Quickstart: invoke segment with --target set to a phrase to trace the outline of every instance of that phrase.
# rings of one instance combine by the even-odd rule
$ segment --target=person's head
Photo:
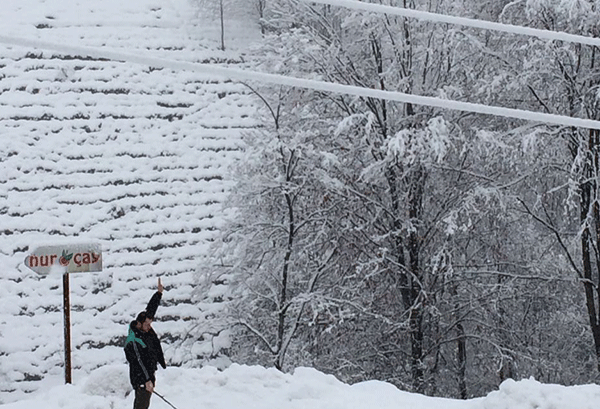
[[[151,329],[151,325],[153,321],[153,317],[149,315],[146,311],[141,311],[138,315],[136,319],[136,327],[142,331],[147,332]]]

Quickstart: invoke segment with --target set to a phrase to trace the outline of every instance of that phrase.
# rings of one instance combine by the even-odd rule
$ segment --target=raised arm
[[[159,277],[158,280],[158,286],[157,291],[151,298],[146,308],[146,312],[148,316],[149,317],[154,318],[162,297],[163,290],[163,286]]]

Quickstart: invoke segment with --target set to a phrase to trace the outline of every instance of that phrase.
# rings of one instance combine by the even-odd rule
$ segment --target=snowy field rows
[[[159,275],[167,288],[155,327],[163,339],[167,360],[172,366],[158,372],[157,390],[179,409],[230,409],[243,407],[273,409],[362,409],[366,408],[473,409],[595,409],[600,403],[600,387],[593,385],[569,387],[541,384],[533,380],[507,381],[486,397],[463,401],[435,398],[402,392],[388,383],[372,381],[350,386],[313,369],[300,368],[290,375],[271,369],[234,365],[223,371],[210,367],[192,369],[184,366],[210,351],[200,345],[195,349],[184,348],[172,341],[188,332],[191,321],[211,312],[193,304],[194,284],[206,265],[210,242],[226,216],[220,208],[231,186],[226,166],[241,153],[241,134],[258,125],[256,118],[257,103],[244,86],[212,76],[10,46],[0,43],[0,305],[0,409],[123,409],[131,407],[132,400],[122,348],[127,324],[153,293]],[[83,1],[3,0],[0,15],[4,35],[85,47],[97,47],[183,61],[240,66],[248,44],[260,36],[248,16],[248,2],[240,0],[237,14],[230,15],[227,51],[219,51],[218,24],[187,0]],[[63,349],[62,277],[53,275],[42,279],[23,265],[24,257],[38,245],[82,240],[102,242],[105,270],[99,274],[72,274],[71,288],[74,385],[63,385]],[[152,408],[170,408],[154,395]]]
[[[256,103],[245,87],[210,75],[162,69],[0,44],[0,258],[0,402],[13,401],[39,388],[43,378],[63,379],[63,351],[62,277],[54,275],[42,279],[22,264],[29,251],[42,244],[96,241],[103,243],[104,267],[102,274],[71,274],[73,364],[77,374],[124,360],[122,348],[127,323],[144,307],[156,284],[156,276],[162,276],[167,290],[159,316],[165,318],[157,325],[166,343],[166,353],[172,363],[183,364],[197,358],[171,342],[188,331],[190,321],[205,314],[192,304],[196,271],[202,272],[209,245],[224,218],[221,205],[230,186],[226,165],[239,154],[241,133],[256,126]],[[188,0],[84,1],[5,0],[0,11],[3,34],[29,39],[130,52],[182,61],[237,65],[244,60],[239,48],[219,51],[218,25]],[[242,47],[258,35],[255,27],[230,24],[245,30],[243,35],[229,30],[228,45]]]

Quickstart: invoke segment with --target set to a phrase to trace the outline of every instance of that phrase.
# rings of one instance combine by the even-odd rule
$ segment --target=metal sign
[[[86,272],[98,272],[102,271],[102,255],[101,244],[97,243],[82,243],[78,244],[72,244],[41,246],[32,251],[30,255],[26,257],[24,262],[27,267],[40,275],[59,274],[63,274],[63,301],[64,323],[65,375],[65,383],[70,384],[72,382],[71,343],[71,334],[70,329],[71,325],[70,314],[70,296],[69,273]]]
[[[47,275],[55,273],[94,272],[102,271],[102,251],[100,243],[86,243],[82,244],[76,244],[54,245],[38,247],[25,258],[25,265],[32,270],[41,275]]]

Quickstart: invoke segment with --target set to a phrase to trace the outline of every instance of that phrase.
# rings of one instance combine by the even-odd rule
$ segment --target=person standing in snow
[[[135,320],[130,323],[128,336],[125,343],[124,350],[129,365],[130,381],[135,392],[134,409],[149,409],[150,401],[156,382],[155,374],[158,363],[164,368],[166,368],[163,352],[157,335],[151,325],[153,321],[161,299],[162,298],[163,286],[159,277],[157,291],[151,298],[145,310],[139,313]]]

